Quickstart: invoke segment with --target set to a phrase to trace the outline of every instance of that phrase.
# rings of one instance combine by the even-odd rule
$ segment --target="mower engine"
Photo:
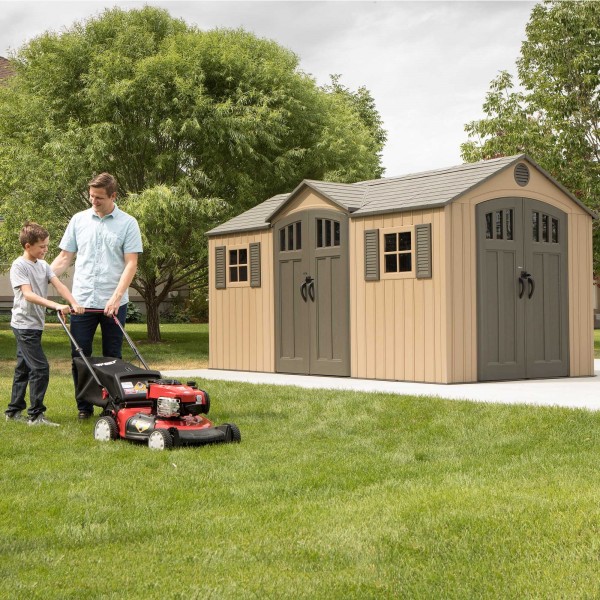
[[[158,416],[166,418],[175,418],[209,413],[210,403],[208,393],[203,390],[197,388],[195,382],[190,381],[185,385],[178,381],[174,380],[159,380],[154,382],[150,382],[148,387],[147,398],[153,400],[156,413]]]

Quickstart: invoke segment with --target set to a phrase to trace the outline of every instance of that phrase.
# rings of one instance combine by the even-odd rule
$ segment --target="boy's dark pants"
[[[49,365],[41,345],[42,330],[24,329],[18,329],[12,328],[17,344],[17,363],[15,369],[10,403],[6,411],[6,415],[12,415],[25,409],[27,405],[25,399],[27,386],[29,383],[30,407],[27,411],[30,418],[34,418],[45,412],[46,408],[43,403],[49,380]]]
[[[92,356],[93,340],[99,324],[101,328],[102,338],[102,357],[122,358],[122,350],[123,333],[114,320],[103,313],[95,313],[87,312],[81,315],[70,314],[70,329],[71,333],[81,348],[86,357]],[[77,400],[78,410],[84,413],[93,413],[94,406],[81,400]],[[125,324],[127,305],[122,305],[116,315],[121,324]],[[77,389],[78,375],[74,361],[72,367],[72,374],[76,391]],[[72,358],[80,357],[72,344]]]

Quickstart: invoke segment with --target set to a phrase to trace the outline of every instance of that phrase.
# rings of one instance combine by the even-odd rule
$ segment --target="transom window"
[[[413,227],[404,227],[402,228],[387,229],[382,231],[382,263],[381,265],[382,277],[395,278],[409,277],[414,275],[414,250]]]
[[[485,217],[486,223],[486,239],[506,240],[510,241],[514,239],[513,236],[514,216],[513,209],[506,209],[492,212],[486,213]]]
[[[279,238],[279,247],[280,251],[287,251],[302,250],[302,221],[298,221],[280,229]]]
[[[546,214],[534,211],[532,213],[532,241],[540,243],[559,243],[559,224],[558,219]]]
[[[240,283],[248,281],[248,249],[246,248],[229,249],[229,283]]]
[[[340,222],[329,219],[316,219],[316,248],[333,247],[340,247]]]

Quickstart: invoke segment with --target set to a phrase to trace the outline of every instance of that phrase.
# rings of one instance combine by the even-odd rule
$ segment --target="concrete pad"
[[[161,372],[164,377],[174,377],[183,380],[197,378],[259,384],[297,386],[312,389],[332,389],[368,392],[381,392],[394,394],[418,396],[431,396],[449,399],[457,399],[508,404],[524,404],[542,406],[556,406],[594,410],[600,410],[600,360],[594,360],[595,377],[546,379],[446,385],[436,384],[372,380],[349,378],[293,375],[286,374],[201,369],[197,370],[174,370]]]

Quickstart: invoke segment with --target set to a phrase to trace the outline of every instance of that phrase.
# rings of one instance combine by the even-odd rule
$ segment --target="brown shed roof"
[[[595,214],[591,211],[525,154],[512,156],[401,176],[347,184],[305,180],[291,193],[278,195],[208,232],[209,236],[239,231],[238,225],[243,224],[243,230],[262,229],[270,227],[270,220],[307,185],[334,203],[348,210],[353,217],[415,210],[438,207],[450,203],[496,174],[522,160],[526,160],[548,178],[594,218]]]

